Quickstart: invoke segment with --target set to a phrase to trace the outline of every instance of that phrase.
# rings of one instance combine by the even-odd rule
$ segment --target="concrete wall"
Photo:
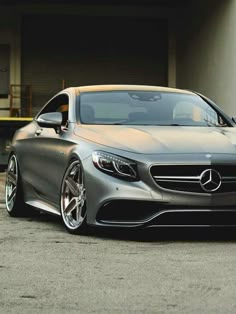
[[[168,20],[170,25],[169,34],[168,70],[168,85],[174,87],[176,83],[175,59],[175,35],[173,29],[175,29],[175,16],[179,15],[182,9],[182,5],[167,6],[145,5],[136,6],[131,4],[115,5],[85,5],[67,4],[69,5],[40,4],[40,0],[37,4],[20,4],[0,6],[0,44],[9,44],[11,49],[10,64],[10,84],[20,84],[22,80],[22,53],[21,49],[22,23],[24,16],[38,14],[43,14],[47,15],[54,14],[74,14],[80,16],[95,16],[134,17],[143,17],[152,19],[155,18]],[[9,96],[8,99],[0,99],[0,108],[8,107],[10,103]],[[0,110],[0,116],[8,116],[10,112]],[[145,41],[145,34],[142,35]],[[34,99],[33,101],[33,108],[34,106]]]
[[[204,94],[213,100],[230,115],[236,115],[236,0],[194,0],[190,8],[184,12],[185,17],[179,25],[179,33],[177,39],[177,86],[181,88],[193,89]]]
[[[153,9],[152,7],[138,7],[137,10],[132,7],[118,7],[112,6],[106,8],[106,12],[95,7],[83,6],[78,7],[75,11],[82,15],[87,15],[105,13],[109,16],[118,15],[156,17],[169,18],[169,67],[168,72],[169,86],[176,86],[182,88],[192,89],[201,92],[212,99],[230,115],[236,115],[236,0],[189,0],[188,5],[184,8]],[[35,6],[18,6],[5,8],[0,10],[0,44],[10,44],[11,48],[11,61],[10,84],[18,84],[21,82],[21,17],[25,14],[29,14],[43,12],[55,12],[55,6],[45,8],[40,5]],[[9,106],[9,99],[0,99],[0,107],[4,107]],[[57,7],[58,13],[64,12],[64,8]],[[73,8],[67,7],[67,13],[71,13]],[[6,112],[0,111],[1,116],[9,114]]]
[[[20,17],[18,13],[13,10],[9,10],[5,9],[5,10],[1,8],[0,29],[0,44],[6,44],[10,45],[10,84],[20,84],[21,80],[21,43],[20,22]],[[10,101],[9,96],[8,98],[0,99],[0,108],[9,107]],[[0,112],[0,116],[9,116],[9,111],[1,110]],[[17,106],[20,106],[19,100],[15,100],[19,102],[14,104]]]

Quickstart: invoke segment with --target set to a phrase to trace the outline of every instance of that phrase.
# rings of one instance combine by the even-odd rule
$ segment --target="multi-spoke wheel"
[[[74,233],[81,233],[85,231],[86,227],[86,194],[83,171],[81,164],[78,160],[74,160],[68,167],[64,176],[61,189],[61,212],[64,224],[69,232]]]
[[[11,216],[15,217],[24,215],[26,212],[26,206],[24,202],[20,174],[16,157],[13,153],[9,160],[6,179],[5,192],[6,207],[9,214]]]

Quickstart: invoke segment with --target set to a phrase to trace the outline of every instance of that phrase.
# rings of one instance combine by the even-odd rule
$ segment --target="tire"
[[[15,154],[12,154],[9,159],[6,178],[5,189],[5,196],[6,208],[9,215],[13,217],[21,217],[29,214],[30,211],[28,205],[25,205],[23,192],[20,172],[16,156]]]
[[[86,233],[87,229],[87,224],[86,193],[85,185],[84,180],[84,175],[82,166],[79,160],[73,160],[69,165],[67,169],[63,178],[60,195],[61,201],[60,207],[61,209],[61,214],[63,222],[67,230],[68,231],[73,234],[82,234]]]

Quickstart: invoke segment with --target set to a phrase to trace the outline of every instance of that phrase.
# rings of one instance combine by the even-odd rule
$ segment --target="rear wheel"
[[[76,160],[71,162],[67,169],[62,182],[61,193],[61,213],[64,224],[67,230],[71,233],[76,234],[80,234],[85,232],[87,228],[86,217],[87,213],[86,206],[86,191],[85,187],[83,170],[80,161]]]
[[[21,179],[20,173],[16,156],[14,153],[9,159],[6,180],[5,189],[5,193],[6,209],[10,216],[15,217],[24,216],[28,211],[27,205],[24,202],[23,192],[22,188]]]

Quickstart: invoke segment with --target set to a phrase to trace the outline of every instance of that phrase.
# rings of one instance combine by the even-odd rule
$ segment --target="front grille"
[[[96,218],[98,222],[103,224],[124,225],[130,224],[131,225],[143,225],[144,227],[161,226],[200,226],[198,225],[207,226],[236,226],[236,206],[197,206],[175,205],[165,204],[157,202],[147,201],[114,200],[103,205],[100,209]]]
[[[181,191],[195,193],[219,193],[236,192],[236,165],[155,165],[151,167],[150,171],[153,178],[159,187],[170,190]],[[207,170],[211,170],[215,171],[220,174],[221,183],[219,187],[214,191],[211,192],[211,187],[209,183],[209,190],[207,191],[203,189],[200,183],[201,179],[201,175]],[[214,190],[213,185],[212,190]]]
[[[150,221],[149,225],[152,226],[236,226],[236,210],[231,210],[199,211],[201,210],[195,211],[186,211],[170,211],[164,212]]]
[[[149,218],[158,212],[158,203],[145,201],[123,200],[114,200],[104,204],[100,209],[96,217],[97,221],[101,222],[106,221],[111,223],[118,222],[142,222]]]

